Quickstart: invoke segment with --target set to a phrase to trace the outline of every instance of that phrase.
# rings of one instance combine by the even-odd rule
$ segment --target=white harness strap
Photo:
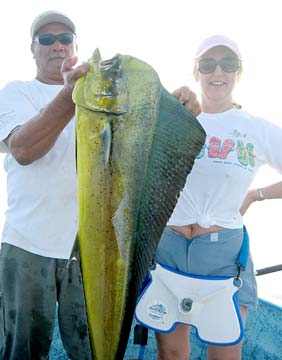
[[[155,270],[150,271],[150,281],[140,296],[137,303],[135,314],[137,321],[142,325],[158,332],[164,332],[168,333],[173,331],[177,323],[187,324],[195,327],[199,338],[203,341],[207,343],[219,345],[233,345],[237,343],[242,339],[244,330],[237,302],[237,296],[238,287],[234,285],[234,278],[202,276],[198,276],[184,273],[180,273],[170,268],[157,264]]]

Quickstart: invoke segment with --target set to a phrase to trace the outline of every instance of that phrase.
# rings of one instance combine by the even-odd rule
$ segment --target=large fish
[[[162,86],[157,74],[151,66],[131,56],[117,55],[108,61],[102,61],[97,49],[90,60],[91,68],[87,75],[79,79],[74,90],[73,98],[76,105],[77,159],[79,209],[79,226],[78,233],[81,256],[83,278],[93,357],[98,360],[122,359],[126,349],[136,302],[143,279],[150,265],[162,232],[176,203],[180,191],[205,140],[205,132],[195,118],[171,95]]]

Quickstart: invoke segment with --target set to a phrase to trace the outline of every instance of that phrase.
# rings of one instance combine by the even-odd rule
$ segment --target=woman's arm
[[[281,182],[275,183],[265,187],[257,189],[250,189],[240,209],[240,211],[241,215],[244,215],[251,204],[257,201],[261,201],[267,199],[282,199],[282,180]]]

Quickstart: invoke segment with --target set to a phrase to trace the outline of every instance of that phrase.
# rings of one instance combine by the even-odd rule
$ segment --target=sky
[[[131,55],[147,62],[156,70],[164,87],[171,91],[182,85],[189,85],[197,94],[199,90],[192,76],[194,54],[198,45],[205,37],[215,34],[224,34],[234,39],[239,45],[243,58],[243,74],[235,93],[235,100],[243,105],[244,109],[282,126],[281,94],[282,76],[282,47],[281,36],[282,32],[280,0],[257,1],[247,0],[141,0],[74,1],[58,0],[8,0],[1,8],[0,18],[1,50],[0,87],[4,86],[6,82],[17,79],[30,81],[35,75],[35,66],[30,50],[30,25],[36,15],[44,10],[55,9],[67,13],[77,25],[80,62],[87,60],[95,49],[99,47],[102,58],[107,59],[118,53]],[[281,242],[282,238],[280,227],[282,208],[282,200],[274,200],[254,204],[245,217],[251,239],[251,248],[256,269],[282,263]],[[262,186],[281,180],[281,175],[271,169],[265,168],[260,171],[252,187]],[[6,202],[5,187],[5,173],[0,167],[0,231],[4,220],[3,214]],[[271,283],[273,295],[277,296],[277,277],[282,274],[265,275],[263,287],[265,290]]]

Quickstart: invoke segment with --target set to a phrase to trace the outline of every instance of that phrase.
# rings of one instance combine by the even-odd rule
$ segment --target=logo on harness
[[[165,305],[159,301],[154,302],[156,303],[150,303],[148,304],[147,313],[148,317],[154,321],[160,321],[164,320],[167,314],[167,309],[166,305]]]

